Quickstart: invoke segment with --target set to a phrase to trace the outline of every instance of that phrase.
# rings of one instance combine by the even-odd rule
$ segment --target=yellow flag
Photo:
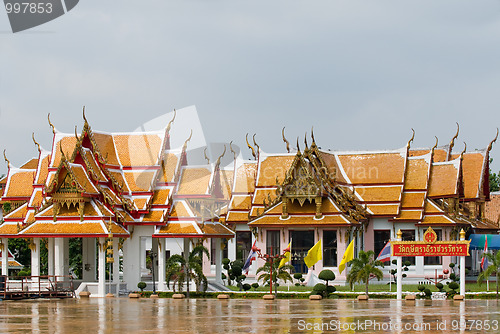
[[[344,254],[339,266],[339,273],[341,274],[345,268],[346,264],[353,259],[354,255],[354,240],[356,239],[353,239],[348,246]]]
[[[308,252],[307,256],[303,259],[307,267],[310,268],[320,260],[322,259],[321,238]]]
[[[280,268],[284,266],[285,264],[291,260],[291,240],[290,242],[285,250],[286,250],[284,254],[285,257],[282,259],[281,260],[278,268]]]

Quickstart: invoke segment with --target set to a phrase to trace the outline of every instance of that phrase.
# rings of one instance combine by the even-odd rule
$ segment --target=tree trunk
[[[369,279],[368,277],[366,280],[365,291],[366,295],[368,296]]]

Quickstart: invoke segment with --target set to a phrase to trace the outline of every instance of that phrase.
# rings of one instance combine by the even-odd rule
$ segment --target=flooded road
[[[88,300],[54,300],[0,301],[0,333],[7,333],[212,333],[318,333],[339,332],[352,333],[356,332],[367,333],[387,332],[396,333],[500,333],[500,303],[496,300],[468,300],[464,302],[444,301],[422,301],[410,302],[391,300],[371,300],[367,302],[359,302],[355,300],[326,300],[320,301],[298,300],[286,300],[266,301],[258,299],[237,299],[222,301],[211,299],[176,300],[168,299],[145,299],[133,300],[126,298],[105,299],[101,298],[92,298]]]

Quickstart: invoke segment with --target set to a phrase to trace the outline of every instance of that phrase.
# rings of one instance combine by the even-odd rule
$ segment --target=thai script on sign
[[[469,242],[461,243],[447,243],[421,244],[417,244],[391,242],[392,246],[392,256],[469,256]]]

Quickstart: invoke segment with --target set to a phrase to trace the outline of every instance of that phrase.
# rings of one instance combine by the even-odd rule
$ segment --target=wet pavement
[[[500,333],[500,302],[496,300],[468,300],[464,302],[442,300],[409,302],[392,300],[370,300],[366,302],[359,302],[355,300],[324,300],[320,301],[298,300],[284,300],[266,301],[258,299],[237,299],[222,301],[211,299],[174,300],[170,299],[145,299],[133,300],[126,298],[90,298],[92,299],[8,301],[0,301],[0,333],[189,333],[326,333],[333,332],[356,333],[376,333],[380,332],[399,333]]]

